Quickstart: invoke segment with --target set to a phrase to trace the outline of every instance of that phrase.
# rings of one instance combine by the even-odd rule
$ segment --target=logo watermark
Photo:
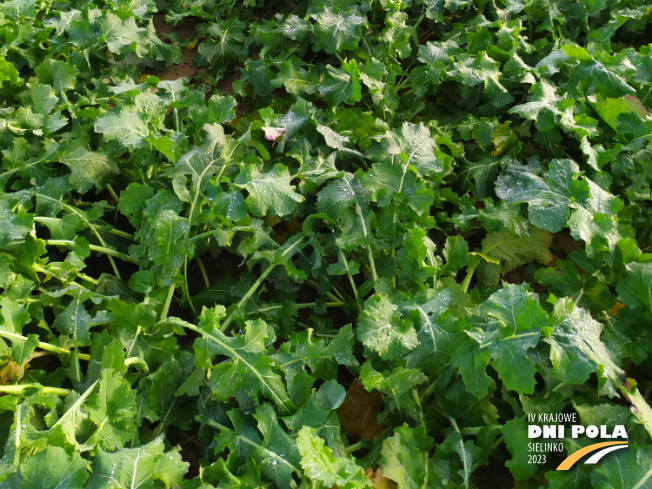
[[[580,424],[577,413],[537,413],[527,415],[528,427],[528,439],[534,440],[528,444],[528,463],[542,464],[547,462],[547,453],[559,453],[565,450],[564,440],[586,438],[590,439],[613,440],[611,441],[601,441],[584,447],[572,453],[560,463],[556,470],[569,470],[574,464],[587,455],[593,454],[583,462],[587,464],[596,464],[605,456],[614,451],[628,447],[627,434],[624,425],[591,425],[585,426]]]

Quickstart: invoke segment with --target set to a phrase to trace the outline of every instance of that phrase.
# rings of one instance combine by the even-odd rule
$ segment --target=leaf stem
[[[110,184],[107,183],[106,186],[107,189],[112,198],[115,200],[116,204],[119,202],[119,198]]]
[[[345,450],[347,454],[350,454],[365,447],[368,441],[363,438],[357,442],[348,446]]]
[[[454,418],[449,416],[448,418],[455,431],[460,435],[460,450],[459,454],[463,464],[464,482],[465,488],[469,489],[469,483],[470,469],[471,469],[468,465],[468,461],[465,455],[466,450],[460,430]]]
[[[102,229],[102,231],[118,236],[133,242],[134,240],[133,236],[130,234],[121,230],[111,227],[109,228]],[[42,223],[55,222],[60,222],[63,220],[57,217],[35,216],[34,215],[33,219],[34,221]]]
[[[235,433],[238,438],[243,442],[255,448],[254,449],[262,451],[266,455],[274,460],[274,463],[280,462],[299,474],[301,474],[301,470],[297,467],[296,467],[282,456],[262,445],[253,441],[239,433],[235,430],[212,420],[206,420],[196,415],[195,420],[199,422],[203,422],[214,428],[224,431],[229,431]]]
[[[632,407],[631,409],[634,414],[644,426],[648,432],[651,438],[652,436],[652,409],[643,396],[637,387],[634,392],[628,391],[624,386],[619,386],[625,398],[631,403]]]
[[[49,343],[39,341],[36,346],[42,350],[54,353],[66,355],[71,355],[72,351],[71,350],[56,346]],[[28,341],[28,338],[24,336],[19,334],[6,331],[0,330],[0,337],[13,341]],[[90,359],[90,354],[78,353],[77,355],[80,360],[89,361]]]
[[[495,430],[501,429],[503,425],[497,424],[492,424],[488,425],[480,426],[461,428],[461,434],[471,436],[477,436],[482,429],[486,428],[497,429]]]
[[[412,390],[413,397],[419,409],[419,413],[420,423],[423,428],[424,432],[427,432],[427,427],[425,422],[423,409],[420,397],[419,396],[418,391],[416,388]],[[425,489],[428,487],[429,469],[429,458],[427,450],[424,454],[423,452],[425,470],[423,486],[421,486]]]
[[[205,268],[203,262],[200,257],[196,254],[195,259],[195,260],[199,268],[206,288],[210,287],[210,282]]]
[[[330,292],[326,292],[326,296],[330,298],[335,301],[339,300],[343,301],[347,301],[346,300],[345,294],[341,291],[339,289],[336,285],[332,284],[331,284],[337,296]]]
[[[139,261],[125,254],[107,247],[90,244],[89,246],[90,250],[105,254],[110,257],[112,256],[133,264],[138,265],[140,264]],[[71,247],[75,245],[74,241],[68,240],[43,240],[46,245],[53,246],[64,246]]]
[[[63,201],[38,192],[33,192],[34,195],[39,198],[55,202],[69,210],[71,212],[78,215],[82,220],[90,229],[92,233],[96,236],[101,246],[106,247],[107,245],[98,230],[96,226],[87,219],[83,212],[82,212],[73,206]],[[112,255],[107,253],[107,257],[109,261],[116,278],[121,279],[121,276],[113,258]]]
[[[277,261],[269,264],[267,268],[263,271],[257,280],[242,298],[220,326],[219,330],[223,333],[233,320],[236,312],[240,310],[251,297],[259,286],[262,284],[265,279],[278,264]],[[281,255],[281,258],[283,258],[302,242],[305,237],[305,235],[288,245]]]
[[[271,306],[267,307],[258,309],[254,311],[250,311],[249,314],[264,312],[281,309],[284,306],[281,304]],[[298,303],[293,306],[299,309],[316,306],[320,304],[317,302],[309,302],[307,303]],[[335,301],[333,302],[325,302],[326,307],[343,307],[348,303],[341,301]]]
[[[647,94],[645,96],[641,101],[641,104],[644,104],[648,97],[652,91],[652,85],[648,90]]]
[[[265,375],[261,374],[256,367],[249,362],[240,352],[240,348],[236,348],[232,347],[221,332],[217,334],[211,334],[195,325],[176,317],[172,317],[163,321],[159,321],[155,326],[163,324],[168,324],[188,329],[198,334],[220,346],[226,356],[229,356],[236,364],[239,362],[253,374],[261,384],[264,392],[268,392],[270,397],[280,409],[283,414],[291,414],[293,405],[283,388],[282,390],[276,387],[274,383],[269,381]],[[220,338],[219,335],[223,335],[224,339]]]
[[[77,276],[83,280],[84,280],[91,283],[91,284],[96,285],[100,282],[99,281],[81,272],[77,272]]]
[[[136,343],[138,337],[142,329],[140,325],[138,325],[137,328],[136,332],[129,348],[127,352],[126,353],[127,356],[131,355],[131,354]]]
[[[371,251],[371,245],[367,245],[366,247],[368,255],[369,264],[371,268],[374,285],[378,281],[378,277],[372,252]],[[356,212],[360,219],[363,231],[365,238],[368,236],[368,232],[366,224],[364,218],[362,214],[362,210],[359,204],[356,204]]]
[[[97,379],[94,383],[89,386],[86,390],[70,407],[57,421],[52,427],[63,424],[74,412],[90,395],[94,389],[97,384],[99,383],[100,379]]]
[[[467,266],[467,271],[466,275],[461,284],[462,291],[467,293],[469,288],[470,282],[476,269],[480,262],[480,258],[476,258],[474,261]]]
[[[191,298],[189,289],[187,268],[188,262],[188,257],[184,255],[184,270],[183,274],[184,278],[183,288],[186,295],[187,300],[193,314],[197,316],[197,312]]]
[[[355,298],[357,307],[359,312],[361,310],[361,306],[360,302],[361,302],[357,289],[356,285],[351,274],[351,271],[349,266],[348,261],[344,255],[343,251],[339,248],[339,253],[342,260],[345,266],[347,273],[348,278]]]
[[[237,304],[235,309],[229,314],[225,320],[220,326],[219,330],[223,333],[233,320],[234,318],[235,312],[240,310],[243,306],[251,297],[257,289],[263,282],[276,265],[277,264],[270,264],[261,274],[254,284],[250,288]]]
[[[430,397],[435,390],[437,385],[436,381],[434,381],[419,395],[421,401],[424,402]]]
[[[133,235],[115,228],[111,228],[107,230],[107,232],[123,238],[129,240],[133,242],[135,240],[134,239]]]
[[[175,289],[176,288],[174,283],[173,283],[169,286],[168,293],[164,306],[162,311],[160,320],[162,321],[166,319],[168,314],[171,303]]]
[[[33,389],[39,389],[45,394],[54,394],[61,397],[65,397],[69,395],[72,391],[69,389],[45,386],[38,384],[20,384],[18,385],[4,385],[0,386],[0,394],[20,394],[28,390]]]

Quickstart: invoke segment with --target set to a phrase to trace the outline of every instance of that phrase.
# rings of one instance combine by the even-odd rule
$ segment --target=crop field
[[[14,489],[435,489],[652,489],[652,6],[643,0],[0,0],[0,488]]]

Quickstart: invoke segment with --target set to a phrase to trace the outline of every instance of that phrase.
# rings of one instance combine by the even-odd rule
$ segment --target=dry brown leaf
[[[383,409],[383,402],[381,394],[375,389],[371,392],[367,392],[356,377],[348,390],[345,399],[341,406],[337,410],[337,412],[343,432],[350,437],[361,437],[370,439],[381,434],[382,430],[377,421],[377,417]]]
[[[618,302],[609,310],[613,313],[617,315],[619,315],[619,311],[624,307],[624,304],[620,302]]]
[[[25,366],[21,366],[11,359],[5,366],[0,369],[0,385],[9,385],[13,384],[17,380],[19,381],[23,378],[25,370]]]
[[[39,351],[34,351],[29,357],[22,366],[11,360],[0,369],[0,385],[10,385],[24,378],[25,370],[29,368],[29,362],[37,358],[47,355],[47,352]]]
[[[370,481],[371,479],[373,489],[397,489],[397,483],[392,480],[385,477],[384,476],[380,467],[374,472],[371,468],[366,469],[365,474]]]
[[[567,255],[569,255],[573,252],[580,249],[584,249],[585,245],[584,241],[578,240],[573,239],[570,235],[563,233],[558,233],[554,235],[555,244]]]
[[[280,220],[281,219],[275,218],[278,219],[272,226],[274,231],[273,239],[278,243],[281,244],[285,242],[289,237],[297,231],[301,229],[303,225],[302,221],[301,221],[296,218],[289,222]]]

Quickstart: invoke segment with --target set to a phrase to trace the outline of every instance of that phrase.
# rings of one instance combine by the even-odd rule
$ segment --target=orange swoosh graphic
[[[625,445],[629,442],[625,442],[613,441],[615,442],[605,442],[593,444],[580,449],[576,451],[570,455],[558,466],[556,470],[568,470],[581,458],[585,455],[592,452],[604,447],[615,445]]]

